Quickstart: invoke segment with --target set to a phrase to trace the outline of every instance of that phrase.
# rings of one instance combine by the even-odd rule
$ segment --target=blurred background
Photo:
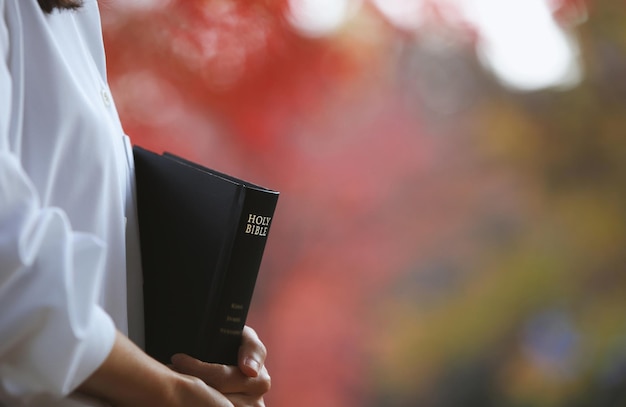
[[[101,0],[111,85],[125,128],[135,144],[161,151],[165,149],[281,192],[249,319],[268,347],[273,387],[266,400],[270,407],[626,406],[626,3],[614,0]]]

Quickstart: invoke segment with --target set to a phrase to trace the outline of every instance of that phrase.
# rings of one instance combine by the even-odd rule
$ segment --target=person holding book
[[[175,355],[169,367],[156,361],[140,350],[143,342],[141,277],[133,186],[133,159],[129,139],[124,133],[106,81],[105,59],[97,0],[0,0],[0,406],[64,407],[105,405],[122,406],[264,406],[263,396],[271,384],[265,364],[266,348],[251,328],[245,327],[238,366],[208,364],[184,355]]]

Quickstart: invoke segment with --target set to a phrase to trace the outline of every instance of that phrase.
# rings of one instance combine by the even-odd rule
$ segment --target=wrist
[[[169,400],[175,398],[180,379],[178,374],[145,354],[143,351],[122,334],[117,333],[115,343],[110,353],[102,365],[78,388],[78,392],[106,401],[115,406],[145,406],[166,405]]]

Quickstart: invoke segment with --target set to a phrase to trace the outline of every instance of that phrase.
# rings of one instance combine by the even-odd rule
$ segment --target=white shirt
[[[101,364],[111,350],[116,328],[128,333],[128,315],[135,330],[134,339],[141,345],[142,320],[140,280],[132,187],[132,153],[128,139],[124,134],[107,85],[99,12],[96,0],[86,0],[80,10],[43,14],[36,0],[0,0],[0,405],[55,406],[88,405],[65,398]],[[127,310],[127,281],[131,300]]]

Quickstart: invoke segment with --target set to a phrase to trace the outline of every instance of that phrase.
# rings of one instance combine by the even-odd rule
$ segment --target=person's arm
[[[76,392],[105,401],[116,407],[152,407],[156,406],[165,407],[233,407],[233,404],[216,390],[208,386],[198,378],[178,373],[161,364],[147,355],[126,337],[118,332],[111,352],[100,367],[78,387]]]

